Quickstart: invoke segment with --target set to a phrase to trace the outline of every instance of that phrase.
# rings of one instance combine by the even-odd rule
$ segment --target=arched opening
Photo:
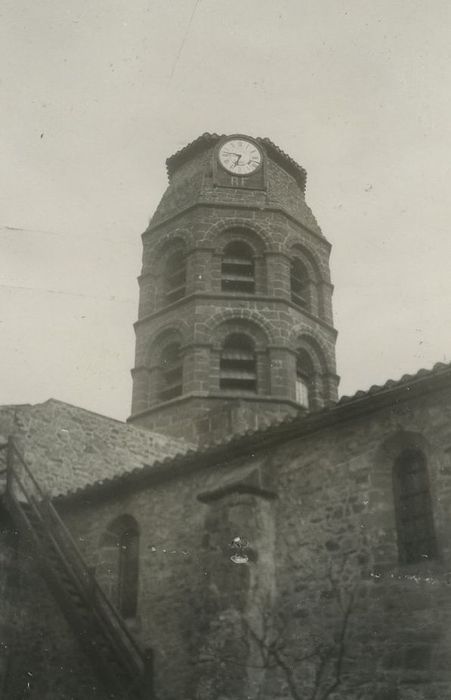
[[[184,251],[180,249],[170,254],[166,261],[164,269],[164,283],[165,303],[170,304],[185,296],[186,290],[186,259]]]
[[[100,583],[109,595],[124,619],[136,617],[138,598],[139,564],[139,530],[135,519],[129,515],[122,515],[114,520],[109,526],[102,540],[100,562],[96,572]]]
[[[252,249],[246,242],[236,240],[229,243],[224,249],[221,268],[221,287],[223,292],[235,292],[251,294],[255,293],[255,276],[254,257]]]
[[[309,277],[306,268],[298,258],[294,258],[291,263],[290,275],[291,299],[294,304],[303,308],[308,308],[310,304],[309,293]]]
[[[395,460],[393,470],[393,480],[396,520],[398,541],[399,559],[401,563],[413,563],[437,557],[437,550],[426,458],[421,450],[414,448],[409,448],[402,451]]]
[[[183,391],[183,358],[181,352],[181,346],[179,342],[172,342],[165,346],[160,355],[160,376],[158,396],[161,401],[166,401],[181,395]]]
[[[139,541],[137,529],[131,528],[121,533],[119,541],[118,601],[119,612],[126,618],[134,617],[136,615],[138,587],[139,553]]]
[[[312,403],[312,393],[314,378],[314,368],[312,360],[306,351],[302,349],[297,351],[296,362],[296,402],[306,408],[310,408]]]
[[[220,390],[229,390],[251,392],[255,393],[257,390],[257,377],[256,356],[254,342],[246,335],[239,333],[232,333],[226,337],[222,347],[220,359]]]

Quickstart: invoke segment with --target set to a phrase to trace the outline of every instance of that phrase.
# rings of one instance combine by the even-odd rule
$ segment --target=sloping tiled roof
[[[188,442],[149,431],[51,398],[43,404],[0,407],[0,433],[6,436],[11,435],[42,488],[53,496],[87,488],[92,485],[120,478],[136,469],[142,469],[143,465],[157,463],[162,460],[186,453],[193,446]]]
[[[191,142],[171,156],[166,161],[167,170],[169,182],[176,170],[195,155],[216,144],[218,141],[226,136],[207,132]],[[295,161],[267,137],[257,137],[256,141],[264,147],[272,159],[277,162],[295,177],[304,191],[305,189],[307,175],[306,170]]]
[[[127,473],[120,474],[66,494],[71,497],[100,492],[109,487],[114,488],[118,485],[144,481],[152,476],[159,479],[169,478],[181,472],[185,473],[193,469],[225,462],[283,440],[289,440],[357,415],[365,410],[375,409],[383,405],[402,401],[428,390],[441,388],[446,381],[451,383],[451,364],[438,363],[430,370],[420,369],[417,373],[404,375],[398,380],[389,380],[382,385],[375,385],[366,391],[357,391],[352,397],[344,396],[337,403],[313,412],[304,411],[295,417],[289,416],[269,424],[256,430],[247,430],[241,433],[232,435],[205,448],[196,449],[189,447],[177,453],[138,467]]]
[[[405,374],[398,380],[389,379],[383,385],[373,385],[366,391],[359,390],[354,394],[350,396],[344,396],[339,399],[338,404],[341,405],[368,396],[373,396],[382,392],[407,385],[422,379],[451,373],[451,363],[443,363],[439,362],[434,365],[432,369],[428,370],[423,368],[412,374]]]

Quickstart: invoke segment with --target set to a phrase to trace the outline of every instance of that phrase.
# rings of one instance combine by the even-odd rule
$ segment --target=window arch
[[[421,450],[414,448],[406,448],[395,459],[393,470],[393,481],[399,557],[401,563],[414,563],[427,559],[434,558],[437,554],[437,547],[434,526],[426,457]]]
[[[310,408],[312,403],[312,393],[314,377],[314,368],[313,363],[308,353],[305,350],[301,349],[297,351],[296,362],[296,402],[306,408]]]
[[[222,291],[229,292],[235,292],[251,294],[255,293],[255,275],[254,254],[251,246],[244,242],[239,240],[234,240],[224,247],[221,268],[221,285]]]
[[[257,393],[257,368],[255,346],[253,340],[246,335],[241,333],[231,333],[225,339],[222,346],[220,358],[220,389],[227,390],[243,391]]]
[[[135,617],[137,608],[138,581],[139,563],[139,538],[137,528],[129,528],[122,532],[119,541],[118,591],[118,605],[120,613],[126,618]]]
[[[184,250],[178,248],[168,256],[164,267],[164,280],[163,284],[164,290],[164,300],[166,304],[172,303],[185,296],[186,290],[186,258]]]
[[[291,261],[290,274],[290,279],[291,299],[294,304],[303,308],[308,308],[310,305],[310,293],[309,288],[310,282],[308,273],[305,267],[299,258],[295,258]]]
[[[183,359],[181,351],[181,344],[177,341],[173,341],[166,345],[161,352],[159,366],[160,372],[158,394],[159,400],[166,401],[181,395],[183,392]]]
[[[139,564],[139,529],[136,521],[131,515],[122,515],[114,520],[109,526],[101,542],[101,560],[98,573],[99,580],[124,618],[136,617],[138,598]]]

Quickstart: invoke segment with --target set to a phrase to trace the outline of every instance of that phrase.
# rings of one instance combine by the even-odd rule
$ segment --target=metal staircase
[[[48,497],[40,487],[11,438],[7,446],[5,504],[16,526],[29,540],[41,572],[106,691],[108,698],[126,700],[155,700],[152,681],[152,651],[142,649],[131,634],[124,620],[103,592],[96,580],[93,569],[87,566],[74,540]]]

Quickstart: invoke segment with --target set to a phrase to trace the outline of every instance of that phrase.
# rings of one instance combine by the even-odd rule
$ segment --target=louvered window
[[[235,241],[226,246],[223,256],[221,269],[222,279],[222,291],[229,292],[235,292],[253,294],[255,291],[255,275],[253,253],[252,249],[246,243],[239,241]]]
[[[128,514],[123,514],[110,522],[100,541],[100,550],[98,562],[96,568],[96,576],[101,586],[124,618],[136,617],[138,600],[139,558],[139,527],[134,517]]]
[[[296,402],[305,408],[309,408],[309,387],[308,380],[301,375],[297,373],[296,382]]]
[[[291,264],[291,273],[290,277],[291,283],[291,298],[293,303],[304,308],[308,306],[309,299],[308,294],[308,277],[305,269],[301,262],[297,259],[294,259]]]
[[[405,449],[396,460],[393,472],[396,518],[398,538],[399,558],[402,563],[413,563],[432,558],[436,556],[437,550],[426,460],[424,454],[418,449]]]
[[[176,251],[170,255],[166,263],[165,272],[165,299],[167,304],[172,303],[185,296],[186,288],[186,263],[185,256],[183,251]]]
[[[257,392],[257,386],[256,363],[255,349],[252,341],[246,336],[239,334],[233,334],[227,337],[222,349],[220,361],[220,388],[223,390],[230,390],[252,392]]]
[[[159,400],[166,401],[176,397],[182,394],[183,386],[183,366],[179,343],[172,343],[163,350],[160,361],[161,375],[161,384],[159,394]]]
[[[309,408],[311,404],[311,392],[314,376],[314,368],[310,356],[303,350],[299,350],[296,359],[296,402],[305,408]]]

